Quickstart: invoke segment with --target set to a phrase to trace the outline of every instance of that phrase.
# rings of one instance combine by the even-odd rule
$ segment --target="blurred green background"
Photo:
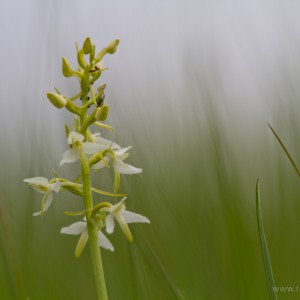
[[[110,69],[100,78],[108,84],[106,100],[111,112],[108,123],[117,129],[112,133],[102,132],[103,136],[114,139],[123,146],[133,145],[128,162],[143,169],[142,175],[122,177],[121,190],[129,194],[127,208],[147,216],[152,224],[133,224],[134,243],[129,243],[118,229],[110,238],[115,248],[115,252],[102,251],[110,299],[170,300],[175,299],[268,299],[255,213],[255,182],[260,177],[263,219],[276,285],[296,287],[300,285],[299,180],[266,123],[272,124],[299,165],[300,105],[300,37],[299,24],[300,4],[293,1],[155,1],[63,1],[4,1],[0,1],[1,46],[0,135],[1,141],[0,180],[0,299],[48,300],[53,299],[97,299],[88,248],[78,260],[73,254],[78,237],[60,235],[60,228],[80,219],[63,215],[64,210],[75,211],[83,208],[80,198],[63,192],[55,196],[52,206],[43,218],[33,218],[31,214],[39,208],[41,196],[22,182],[24,178],[39,176],[52,177],[52,168],[70,180],[78,175],[79,165],[58,167],[61,155],[67,146],[64,136],[64,123],[73,124],[69,112],[53,108],[44,95],[55,86],[70,97],[77,89],[76,80],[66,80],[61,74],[61,55],[65,56],[75,65],[75,42],[81,43],[89,35],[99,50],[118,36],[122,40],[117,53],[103,61]],[[97,173],[92,183],[102,189],[113,189],[109,172]],[[280,292],[277,299],[299,299],[299,292]],[[95,195],[95,202],[105,199]]]

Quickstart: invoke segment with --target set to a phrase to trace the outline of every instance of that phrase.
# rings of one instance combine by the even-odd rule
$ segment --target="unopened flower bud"
[[[119,39],[117,39],[115,40],[109,44],[106,48],[106,52],[110,54],[112,54],[116,52],[119,42]]]
[[[110,108],[106,105],[103,105],[103,106],[96,109],[95,119],[98,121],[105,121],[108,115],[109,109]]]
[[[73,70],[70,64],[67,59],[63,56],[62,59],[62,72],[65,77],[71,77],[73,74]]]
[[[66,106],[67,102],[67,100],[62,95],[53,93],[52,92],[48,92],[47,95],[48,98],[52,104],[56,107],[60,109],[61,108],[65,106]]]
[[[92,51],[93,50],[93,46],[89,37],[87,37],[84,42],[83,45],[83,53],[86,54],[90,54]]]
[[[87,62],[85,61],[84,56],[83,49],[82,49],[78,51],[77,55],[77,59],[78,63],[82,69],[85,69],[86,65],[87,67]]]

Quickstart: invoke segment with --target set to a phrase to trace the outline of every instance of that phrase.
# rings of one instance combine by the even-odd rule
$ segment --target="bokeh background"
[[[0,180],[0,299],[50,300],[55,299],[97,299],[88,248],[78,260],[73,255],[78,236],[62,236],[59,229],[79,219],[63,215],[64,210],[82,210],[81,198],[63,193],[56,195],[52,206],[43,218],[33,218],[31,213],[39,209],[41,196],[22,182],[24,178],[39,176],[51,178],[53,169],[68,178],[77,177],[79,165],[58,167],[61,155],[67,146],[64,135],[64,123],[72,125],[72,115],[51,105],[44,94],[55,86],[70,97],[78,88],[75,79],[68,80],[61,75],[61,55],[66,56],[72,64],[76,65],[75,42],[81,44],[88,35],[99,50],[117,37],[122,41],[116,54],[105,57],[104,64],[110,68],[100,79],[108,84],[105,98],[112,111],[108,121],[116,130],[112,133],[102,131],[104,136],[114,139],[123,146],[133,145],[128,162],[143,169],[142,175],[122,177],[121,190],[129,194],[127,208],[149,217],[151,224],[131,225],[135,241],[129,244],[118,229],[111,239],[116,252],[102,251],[110,299],[168,300],[177,299],[268,299],[267,289],[255,216],[255,182],[260,177],[263,218],[276,284],[296,287],[300,285],[300,224],[299,179],[267,126],[268,121],[278,132],[296,161],[300,165],[300,122],[299,118],[300,104],[300,3],[296,1],[264,0],[242,1],[235,0],[165,1],[27,0],[1,0],[0,5],[0,83]],[[104,189],[112,189],[111,175],[104,172],[95,176],[94,184]],[[279,299],[299,299],[299,292],[278,294]],[[105,199],[97,196],[95,202]]]

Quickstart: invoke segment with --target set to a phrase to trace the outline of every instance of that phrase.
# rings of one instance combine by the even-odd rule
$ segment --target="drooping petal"
[[[77,161],[79,158],[79,153],[77,149],[70,149],[66,151],[65,151],[62,156],[62,160],[61,160],[59,165],[61,166],[62,165],[66,163],[71,163]]]
[[[53,198],[52,194],[51,192],[47,194],[44,205],[43,210],[43,212],[46,212],[50,206],[52,202]]]
[[[79,257],[81,254],[88,240],[88,232],[86,226],[85,229],[80,236],[75,250],[75,257]]]
[[[121,214],[117,214],[119,215],[115,215],[115,217],[121,228],[123,232],[129,241],[132,241],[133,239],[131,232],[128,225],[123,217],[123,215]]]
[[[63,234],[76,235],[81,234],[85,229],[86,231],[86,222],[80,221],[79,221],[69,225],[71,226],[61,228],[60,233]]]
[[[52,194],[53,193],[49,192],[47,193],[43,196],[41,206],[41,210],[38,212],[33,213],[33,216],[37,216],[41,215],[46,211],[47,211],[50,206],[52,202]]]
[[[84,140],[84,136],[81,134],[77,132],[73,131],[69,133],[67,141],[69,145],[71,145],[75,142],[77,141],[82,142]]]
[[[121,160],[116,157],[115,158],[113,162],[113,168],[118,172],[122,174],[138,174],[142,172],[142,170],[141,168],[137,168],[131,165],[125,163]]]
[[[122,212],[122,216],[128,224],[129,223],[150,223],[150,220],[146,217],[142,215],[125,210],[125,211]]]
[[[98,235],[98,242],[100,246],[113,252],[114,251],[114,247],[113,246],[106,236],[99,230]]]
[[[114,216],[112,214],[108,214],[106,218],[106,232],[110,234],[112,234],[114,230]]]
[[[89,155],[97,153],[97,152],[105,150],[108,147],[98,144],[89,142],[85,142],[81,144],[83,145],[82,146],[83,152]]]

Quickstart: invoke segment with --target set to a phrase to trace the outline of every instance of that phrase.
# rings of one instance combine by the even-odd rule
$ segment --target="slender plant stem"
[[[89,236],[89,241],[94,275],[95,279],[98,298],[100,300],[108,300],[102,260],[98,238],[98,231],[94,224],[89,221],[92,209],[93,209],[93,203],[91,181],[90,172],[90,168],[86,160],[85,153],[80,157],[82,165],[81,169],[82,173],[83,191],[83,196],[86,213],[88,234]],[[81,110],[80,120],[81,126],[83,125],[88,117],[88,108],[87,106]],[[87,92],[82,91],[82,104],[84,105],[88,102],[88,97]],[[83,126],[81,129],[81,134],[83,134],[86,140],[87,134],[87,127],[83,128]]]
[[[300,176],[300,172],[296,164],[292,158],[290,154],[284,144],[281,140],[279,136],[271,126],[268,122],[268,125],[276,138],[282,148],[292,165],[298,176],[299,178]]]
[[[268,286],[269,298],[271,300],[277,300],[277,296],[274,290],[273,289],[275,286],[273,274],[272,269],[271,262],[268,250],[267,243],[263,227],[263,225],[261,213],[260,198],[259,187],[259,179],[257,179],[256,186],[256,210],[258,229],[260,238],[262,254],[264,263],[264,267]]]
[[[88,211],[87,220],[87,226],[88,230],[89,240],[91,255],[92,262],[98,297],[99,300],[108,300],[107,292],[106,287],[103,267],[100,249],[98,239],[98,231],[96,227],[92,223],[88,221],[90,213]],[[89,211],[93,209],[93,204],[91,186],[90,174],[85,174],[83,167],[82,169],[83,191],[83,195],[84,199],[85,209]]]

